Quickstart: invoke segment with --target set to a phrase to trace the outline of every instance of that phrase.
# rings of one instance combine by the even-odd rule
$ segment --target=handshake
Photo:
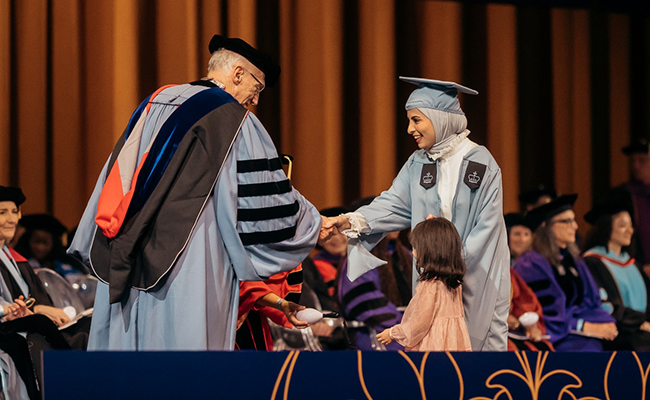
[[[343,231],[352,228],[348,218],[344,215],[340,215],[335,217],[326,217],[321,215],[322,223],[318,241],[318,244],[321,245],[326,242],[334,235]]]

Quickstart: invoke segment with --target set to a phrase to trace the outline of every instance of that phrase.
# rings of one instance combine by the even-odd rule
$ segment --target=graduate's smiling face
[[[20,208],[12,201],[2,201],[0,204],[0,244],[10,241],[15,235],[17,224],[20,218]]]
[[[556,240],[557,245],[561,248],[566,248],[570,244],[576,242],[576,232],[578,228],[578,225],[575,219],[575,213],[571,210],[567,210],[554,216],[550,222],[552,232]]]
[[[610,237],[610,242],[622,247],[630,246],[631,242],[632,236],[634,232],[632,221],[630,215],[627,211],[622,211],[612,216],[612,225]]]
[[[415,139],[417,144],[420,149],[429,149],[435,144],[436,140],[435,132],[431,120],[424,115],[419,109],[412,109],[407,111],[407,115],[409,122],[407,133]]]

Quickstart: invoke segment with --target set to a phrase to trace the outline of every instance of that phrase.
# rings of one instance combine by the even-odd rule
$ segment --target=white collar
[[[431,154],[430,149],[426,151],[428,157],[434,161],[438,159],[443,159],[454,154],[459,151],[461,146],[457,146],[471,133],[467,128],[464,131],[456,135],[454,139],[449,142],[449,144],[439,151],[432,153]]]

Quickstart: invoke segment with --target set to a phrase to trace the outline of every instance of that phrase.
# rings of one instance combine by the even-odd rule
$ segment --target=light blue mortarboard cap
[[[474,95],[478,95],[478,91],[452,82],[421,78],[405,77],[399,76],[400,80],[417,85],[418,87],[410,96],[406,104],[406,110],[421,108],[428,108],[456,114],[464,115],[457,96],[458,92]]]

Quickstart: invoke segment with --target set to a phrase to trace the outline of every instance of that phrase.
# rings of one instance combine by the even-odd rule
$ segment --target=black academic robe
[[[612,316],[615,318],[619,334],[614,341],[604,343],[607,350],[621,350],[650,351],[650,333],[639,329],[642,323],[650,320],[650,281],[637,264],[627,268],[639,268],[645,283],[647,303],[646,311],[642,312],[626,307],[623,303],[616,281],[609,270],[599,258],[592,256],[586,256],[584,259],[599,288],[605,289],[607,296],[607,302],[612,304],[613,308]]]

